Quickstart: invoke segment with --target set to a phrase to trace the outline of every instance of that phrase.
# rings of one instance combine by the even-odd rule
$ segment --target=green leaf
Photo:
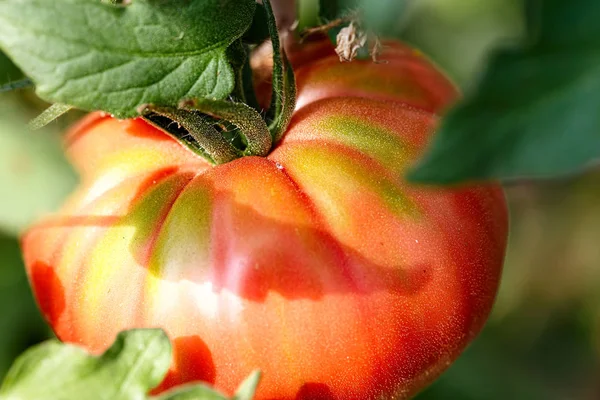
[[[77,183],[77,176],[65,158],[60,139],[54,132],[55,126],[51,125],[34,133],[27,128],[27,122],[30,118],[29,113],[25,112],[23,105],[15,101],[8,95],[2,95],[0,99],[0,185],[2,189],[0,213],[0,230],[16,234],[36,219],[49,212],[56,210]]]
[[[135,399],[166,400],[226,400],[230,398],[202,383],[179,386],[158,396],[147,396],[147,393],[162,381],[171,363],[171,345],[165,332],[159,329],[135,329],[120,333],[111,347],[102,356],[93,356],[80,347],[51,340],[31,348],[18,358],[11,368],[0,390],[0,400],[44,400],[49,399],[72,400],[86,399],[91,400],[131,400]],[[260,379],[260,372],[254,372],[241,384],[232,400],[252,400]]]
[[[252,22],[255,6],[254,0],[134,0],[127,6],[117,6],[89,0],[0,0],[0,45],[36,84],[38,95],[47,101],[68,104],[86,110],[101,109],[122,118],[136,116],[138,107],[147,104],[175,107],[182,98],[201,98],[224,99],[233,91],[235,77],[226,53],[228,46],[243,35]]]
[[[600,2],[593,0],[577,0],[569,2],[559,0],[531,1],[529,5],[529,37],[527,43],[518,49],[507,49],[497,54],[492,60],[476,91],[472,93],[446,117],[429,150],[416,169],[408,177],[414,181],[433,183],[452,183],[469,180],[493,179],[546,178],[574,173],[598,160],[600,156],[600,26]]]
[[[133,330],[119,334],[113,345],[100,357],[92,356],[78,346],[62,344],[57,341],[50,341],[34,347],[19,357],[9,372],[0,391],[0,399],[44,400],[49,398],[60,399],[92,399],[121,400],[144,399],[148,391],[159,384],[167,371],[171,361],[171,349],[169,339],[162,330]]]

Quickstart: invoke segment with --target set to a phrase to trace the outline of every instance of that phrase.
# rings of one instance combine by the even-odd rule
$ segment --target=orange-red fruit
[[[302,50],[293,54],[298,82],[298,107],[285,136],[267,158],[247,157],[214,168],[142,120],[121,121],[95,114],[80,123],[67,137],[67,154],[81,174],[82,184],[59,212],[32,227],[23,237],[24,256],[32,286],[44,314],[61,340],[81,344],[97,353],[107,348],[120,330],[137,327],[163,327],[174,343],[173,367],[158,391],[188,381],[203,380],[230,394],[254,368],[264,372],[256,399],[349,400],[407,398],[429,383],[451,363],[480,330],[490,311],[498,285],[507,237],[507,211],[501,188],[494,184],[442,189],[409,185],[402,176],[422,154],[438,121],[437,113],[457,96],[453,86],[422,56],[401,44],[389,42],[380,64],[364,61],[341,64],[332,50],[303,58]]]

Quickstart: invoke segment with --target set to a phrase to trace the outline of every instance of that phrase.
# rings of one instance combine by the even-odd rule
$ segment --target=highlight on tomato
[[[256,399],[397,399],[410,397],[438,376],[480,331],[490,311],[497,291],[507,237],[507,212],[502,188],[492,183],[441,189],[410,184],[403,177],[425,151],[444,108],[458,97],[454,86],[427,59],[406,45],[388,42],[378,64],[366,59],[341,64],[331,47],[309,54],[298,48],[293,55],[298,91],[297,106],[287,131],[266,157],[247,156],[214,166],[142,119],[119,120],[97,113],[84,118],[66,137],[66,153],[81,175],[81,184],[60,211],[32,227],[21,240],[28,274],[41,310],[61,340],[80,344],[96,353],[106,350],[120,330],[158,326],[167,332],[175,348],[171,370],[156,392],[187,382],[204,381],[230,394],[252,370],[261,369],[263,377]]]

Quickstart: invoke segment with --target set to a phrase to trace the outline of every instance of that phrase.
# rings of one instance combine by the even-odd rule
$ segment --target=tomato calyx
[[[217,101],[203,99],[199,100],[191,100],[182,102],[180,107],[191,112],[199,111],[205,114],[228,122],[234,125],[239,131],[243,137],[246,147],[242,153],[243,155],[266,156],[270,151],[273,141],[269,128],[258,112],[246,104],[226,101]]]
[[[229,162],[241,156],[241,152],[232,145],[203,115],[198,112],[172,108],[149,107],[142,118],[147,122],[161,130],[177,140],[186,147],[198,155],[204,158],[212,164],[221,164]]]
[[[152,105],[144,105],[138,110],[144,120],[171,136],[193,152],[215,165],[226,163],[244,156],[267,156],[276,142],[282,138],[292,117],[296,102],[296,89],[294,72],[282,46],[271,6],[268,0],[263,2],[267,17],[268,29],[271,39],[273,63],[272,70],[272,94],[270,107],[263,113],[261,109],[246,104],[246,96],[242,88],[248,86],[248,82],[244,82],[244,74],[238,75],[236,85],[238,96],[232,95],[232,100],[219,100],[203,98],[186,99],[180,102],[177,107],[160,107]],[[253,74],[245,75],[251,78]]]
[[[226,163],[243,156],[266,156],[272,148],[273,140],[269,128],[258,112],[246,104],[234,102],[202,99],[182,101],[179,108],[175,108],[148,106],[142,111],[143,118],[147,122],[163,131],[200,156],[215,165]]]

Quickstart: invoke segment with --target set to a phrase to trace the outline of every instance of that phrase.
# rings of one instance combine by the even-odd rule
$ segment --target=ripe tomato
[[[81,174],[82,184],[59,212],[34,226],[23,237],[24,256],[32,286],[42,311],[61,340],[80,344],[97,353],[107,348],[120,330],[136,327],[163,327],[172,339],[175,353],[171,370],[158,391],[180,383],[201,379],[229,393],[256,367],[264,372],[256,399],[376,399],[408,397],[438,376],[479,332],[489,312],[497,289],[507,237],[507,212],[502,190],[495,184],[446,189],[412,186],[402,176],[422,153],[438,120],[437,113],[457,96],[453,86],[422,56],[399,44],[388,44],[380,65],[364,60],[342,65],[332,51],[308,59],[297,54],[298,106],[288,131],[268,157],[245,157],[214,168],[141,119],[120,121],[98,114],[90,115],[67,136],[67,154]]]

